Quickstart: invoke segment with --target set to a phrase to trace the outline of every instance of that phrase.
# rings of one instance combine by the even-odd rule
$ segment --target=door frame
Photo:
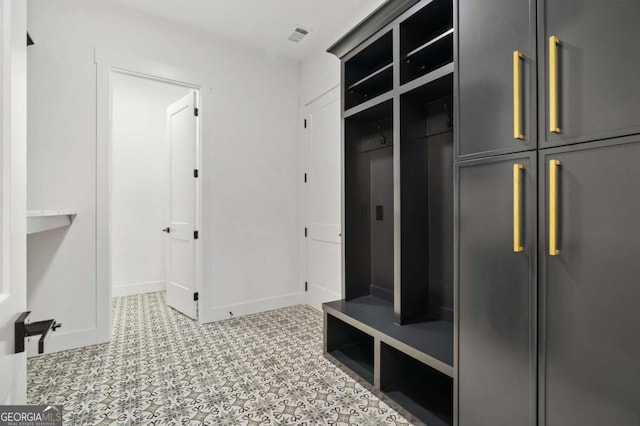
[[[0,405],[26,403],[27,387],[27,364],[26,351],[16,354],[14,346],[14,330],[13,323],[21,313],[27,309],[27,133],[27,49],[24,37],[27,24],[27,3],[17,0],[0,0],[0,94],[0,306],[0,322],[0,373],[2,377],[0,385]],[[9,371],[8,377],[3,376]]]
[[[111,234],[112,208],[111,192],[112,146],[112,89],[111,76],[113,72],[144,78],[149,80],[179,85],[193,89],[198,92],[197,100],[199,112],[197,150],[197,168],[201,171],[201,162],[204,145],[203,141],[208,140],[203,123],[207,116],[208,107],[212,104],[212,81],[209,76],[197,71],[118,52],[95,49],[94,61],[97,69],[97,105],[96,116],[97,124],[96,159],[96,329],[96,343],[105,343],[111,340],[112,319]],[[203,286],[203,239],[200,238],[196,247],[196,261],[195,282],[199,297],[199,306],[210,306],[207,302],[211,297]],[[200,177],[196,182],[197,188],[196,217],[195,225],[203,237],[205,233],[201,230],[203,207],[203,183]]]
[[[310,115],[312,111],[323,107],[335,101],[341,102],[340,83],[328,89],[301,106],[299,119],[301,124],[299,159],[299,193],[298,202],[300,235],[299,240],[299,274],[304,304],[311,306],[308,293],[305,289],[308,268],[307,261],[307,239],[304,234],[304,228],[308,227],[307,218],[308,187],[305,182],[304,175],[309,171],[310,139]],[[343,199],[342,192],[342,177],[341,179],[341,187],[340,200],[341,210],[341,223],[343,219],[342,212]],[[341,165],[343,161],[342,154],[342,143],[340,139],[340,161]],[[340,116],[340,126],[342,135],[342,116]],[[308,121],[306,129],[304,126],[304,120]],[[341,248],[341,260],[343,258]],[[340,297],[345,297],[342,293]]]

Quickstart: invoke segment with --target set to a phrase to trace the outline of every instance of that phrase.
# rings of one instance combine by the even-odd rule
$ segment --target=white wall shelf
[[[77,211],[59,210],[27,210],[27,235],[63,227],[70,226],[77,214]]]

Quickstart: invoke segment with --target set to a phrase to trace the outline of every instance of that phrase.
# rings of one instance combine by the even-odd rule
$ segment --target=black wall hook
[[[386,145],[387,141],[387,139],[380,125],[378,125],[377,128],[380,133],[380,144],[385,145]]]
[[[449,109],[446,103],[445,102],[444,107],[445,111],[447,115],[448,119],[447,123],[447,127],[452,128],[453,128],[453,124],[454,118],[453,113],[449,111]]]

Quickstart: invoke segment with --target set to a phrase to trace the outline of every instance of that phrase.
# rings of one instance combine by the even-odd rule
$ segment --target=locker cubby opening
[[[346,110],[359,104],[391,90],[393,86],[393,48],[392,33],[388,32],[350,59],[344,63],[344,85],[345,89],[344,106]]]
[[[412,357],[386,344],[381,341],[380,354],[380,389],[390,398],[429,426],[446,426],[453,425],[453,379],[446,375],[424,364]]]
[[[453,24],[453,5],[452,0],[434,0],[400,24],[400,82],[403,84],[453,62],[454,29]]]
[[[345,300],[371,295],[393,303],[394,281],[394,242],[393,179],[393,101],[389,100],[345,119],[344,165],[345,253]]]
[[[453,117],[453,75],[449,74],[402,95],[400,101],[400,181],[401,223],[400,242],[401,248],[400,271],[400,317],[398,322],[402,324],[434,320],[453,322],[453,207],[454,191],[453,178],[454,174]]]
[[[374,384],[374,338],[362,331],[331,315],[326,314],[326,349],[329,354],[370,383]]]

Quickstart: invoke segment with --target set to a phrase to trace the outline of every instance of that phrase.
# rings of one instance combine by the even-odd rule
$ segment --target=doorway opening
[[[165,291],[167,304],[190,318],[197,319],[197,262],[196,247],[198,235],[198,151],[199,143],[198,110],[198,90],[190,86],[143,75],[111,69],[110,74],[111,89],[110,154],[110,237],[111,258],[110,267],[112,297],[117,297]]]

